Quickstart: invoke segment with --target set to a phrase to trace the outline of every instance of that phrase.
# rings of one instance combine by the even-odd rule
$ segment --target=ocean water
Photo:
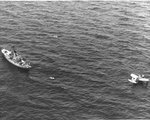
[[[81,1],[63,2],[4,2],[0,1],[0,43],[1,47],[6,47],[11,45],[15,45],[17,50],[32,63],[33,68],[28,72],[19,69],[7,62],[1,53],[0,62],[0,120],[91,120],[114,119],[150,119],[150,84],[146,89],[141,85],[134,86],[128,82],[131,73],[144,74],[146,78],[150,78],[150,7],[150,2],[117,2],[91,1],[85,2]]]

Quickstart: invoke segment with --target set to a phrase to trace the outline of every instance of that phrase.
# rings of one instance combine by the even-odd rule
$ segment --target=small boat
[[[31,67],[30,63],[26,62],[28,61],[23,60],[23,58],[18,54],[16,54],[16,57],[14,57],[12,51],[10,51],[6,49],[2,48],[4,49],[1,49],[1,51],[5,58],[11,63],[16,66],[20,68],[26,69],[30,69]],[[16,60],[19,58],[21,61]]]
[[[147,87],[149,80],[150,79],[144,78],[144,75],[139,75],[131,74],[130,77],[131,75],[132,79],[128,79],[128,81],[134,84],[136,84],[140,82],[142,82],[146,84]]]

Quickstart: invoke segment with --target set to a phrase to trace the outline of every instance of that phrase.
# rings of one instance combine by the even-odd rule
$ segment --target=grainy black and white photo
[[[45,1],[33,1],[0,1],[0,48],[1,52],[0,57],[0,120],[110,120],[108,119],[118,120],[122,119],[125,120],[150,119],[150,86],[149,82],[150,76],[150,1],[116,0],[89,0]]]

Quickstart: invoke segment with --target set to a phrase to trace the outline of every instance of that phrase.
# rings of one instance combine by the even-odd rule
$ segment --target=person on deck
[[[15,48],[15,46],[10,47],[12,48],[13,57],[15,58],[17,56],[17,52]]]

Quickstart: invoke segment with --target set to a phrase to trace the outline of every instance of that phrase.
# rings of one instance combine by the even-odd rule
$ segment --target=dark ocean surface
[[[33,68],[28,72],[19,69],[7,62],[1,53],[0,62],[0,120],[90,120],[113,119],[150,119],[150,84],[146,89],[141,85],[134,86],[127,81],[131,73],[144,74],[146,78],[150,78],[150,2],[84,2],[80,1],[64,2],[56,1],[58,2],[0,2],[0,46],[3,47],[15,45],[17,50],[32,63]]]

